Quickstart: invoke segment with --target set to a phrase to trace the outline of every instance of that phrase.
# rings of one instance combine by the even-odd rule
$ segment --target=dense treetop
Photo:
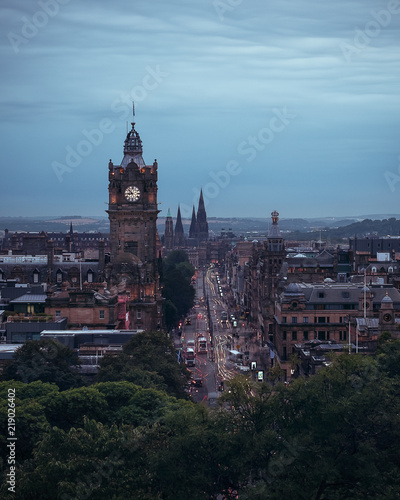
[[[17,409],[17,489],[15,494],[9,494],[4,480],[0,490],[1,498],[63,500],[79,498],[118,500],[129,498],[152,500],[209,499],[221,494],[242,500],[280,499],[284,498],[325,500],[395,498],[400,496],[400,478],[398,473],[400,428],[400,342],[388,339],[374,356],[344,354],[309,380],[298,379],[289,385],[258,383],[242,375],[227,384],[219,409],[210,411],[202,405],[169,395],[164,391],[123,380],[98,382],[90,386],[60,390],[55,384],[42,382],[2,381],[0,387],[2,396],[0,425],[3,478],[8,471],[6,442],[7,428],[7,389],[15,386]],[[126,348],[125,356],[143,358],[142,372],[148,353],[144,336]],[[163,373],[149,372],[155,377],[163,377]],[[166,348],[160,339],[159,352]]]

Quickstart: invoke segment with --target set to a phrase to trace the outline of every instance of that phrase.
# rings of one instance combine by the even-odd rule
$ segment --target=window
[[[93,271],[89,270],[87,274],[87,281],[88,283],[92,283],[93,281]]]
[[[282,318],[282,323],[287,323],[287,318],[288,317],[284,316]]]
[[[309,322],[308,317],[303,317],[303,323],[308,323]]]
[[[33,273],[33,283],[38,283],[39,281],[39,274],[38,270],[35,270]]]
[[[297,317],[292,317],[292,323],[296,324],[297,322]]]
[[[325,293],[323,292],[318,292],[318,298],[324,298],[325,297]]]
[[[318,340],[325,340],[325,331],[318,331]]]
[[[285,360],[287,357],[287,348],[285,347],[283,347],[283,354],[282,358]]]
[[[326,318],[324,317],[318,317],[318,323],[324,323],[326,322]]]
[[[303,334],[303,340],[308,341],[309,339],[309,335],[308,331],[304,331]]]
[[[293,331],[292,334],[292,340],[294,340],[292,341],[297,340],[297,331]]]
[[[61,283],[63,279],[63,276],[61,271],[57,271],[56,278],[57,283]]]
[[[286,340],[287,338],[287,332],[285,331],[284,330],[282,336],[283,340]]]
[[[343,341],[347,340],[346,339],[346,331],[340,331],[339,334],[339,339]]]
[[[142,319],[142,312],[139,308],[137,311],[137,318],[138,320]]]
[[[105,311],[103,310],[99,310],[99,319],[105,319]]]
[[[56,310],[55,312],[55,316],[56,318],[60,318],[61,316],[61,312],[60,310]]]

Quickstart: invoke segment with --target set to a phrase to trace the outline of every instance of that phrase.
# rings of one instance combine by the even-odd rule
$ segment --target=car
[[[185,323],[187,325],[191,325],[191,318],[186,318]]]
[[[193,379],[192,380],[192,385],[196,386],[197,387],[202,387],[203,383],[202,379],[198,377],[197,377]]]

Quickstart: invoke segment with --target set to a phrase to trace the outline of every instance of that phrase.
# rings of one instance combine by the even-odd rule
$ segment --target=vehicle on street
[[[207,339],[204,337],[199,337],[197,340],[197,350],[198,354],[206,354],[207,352]]]
[[[198,377],[192,379],[192,385],[198,387],[202,387],[203,383],[202,378]]]
[[[188,367],[191,366],[195,366],[195,352],[193,348],[186,348],[185,355],[185,363]]]

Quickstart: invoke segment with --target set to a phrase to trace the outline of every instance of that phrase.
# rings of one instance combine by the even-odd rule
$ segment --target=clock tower
[[[143,151],[142,144],[139,134],[135,129],[135,123],[131,123],[131,129],[128,133],[124,143],[123,158],[120,165],[114,165],[110,159],[109,166],[109,202],[107,211],[110,223],[110,263],[108,267],[108,279],[111,286],[124,287],[130,299],[130,328],[156,329],[161,327],[162,310],[157,261],[158,256],[157,233],[157,219],[159,211],[157,201],[157,163],[155,159],[152,165],[146,165],[142,155]]]

